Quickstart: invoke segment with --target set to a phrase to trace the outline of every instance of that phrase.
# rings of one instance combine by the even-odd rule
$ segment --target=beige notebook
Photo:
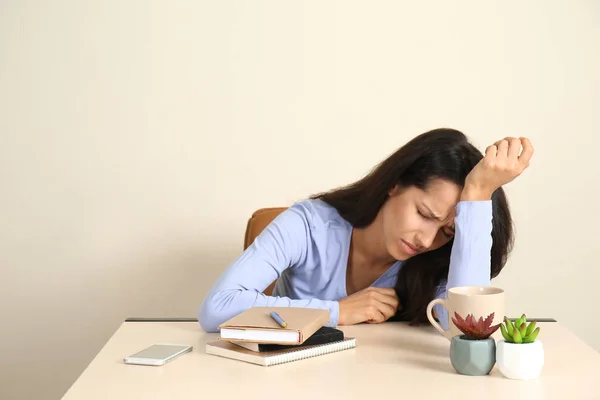
[[[234,317],[220,325],[220,339],[231,341],[246,341],[256,343],[279,344],[301,344],[329,321],[330,315],[328,310],[323,309],[288,307],[252,307]],[[287,327],[283,328],[269,315],[274,310],[287,323]]]
[[[271,366],[300,360],[355,348],[356,344],[356,338],[346,338],[343,340],[324,344],[307,346],[301,346],[297,348],[287,349],[265,352],[255,352],[227,341],[217,341],[206,343],[206,353],[218,356],[246,362],[263,366]]]

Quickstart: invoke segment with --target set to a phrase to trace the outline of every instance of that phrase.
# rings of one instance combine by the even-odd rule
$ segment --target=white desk
[[[204,333],[197,322],[124,322],[66,394],[63,400],[172,399],[229,399],[244,400],[272,398],[309,400],[314,399],[456,399],[528,399],[600,399],[600,354],[586,344],[557,322],[541,322],[540,339],[544,342],[546,362],[541,378],[530,381],[515,381],[504,378],[495,367],[490,375],[478,377],[458,375],[451,366],[448,355],[450,343],[430,326],[414,327],[399,323],[342,327],[346,335],[357,337],[357,348],[286,364],[265,367],[205,354],[204,342],[217,339],[217,334]],[[161,367],[123,365],[122,358],[157,342],[189,343],[195,347],[193,351]]]

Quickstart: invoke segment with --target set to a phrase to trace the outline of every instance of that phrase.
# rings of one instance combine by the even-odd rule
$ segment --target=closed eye
[[[453,237],[455,233],[454,230],[451,229],[447,227],[443,227],[445,228],[442,228],[442,232],[447,238],[451,238]]]
[[[448,238],[452,238],[455,234],[455,230],[447,226],[446,226],[441,229],[443,235]],[[436,220],[424,214],[421,210],[417,208],[417,211],[419,215],[423,218],[427,220]]]
[[[444,226],[442,230],[445,236],[446,236],[449,238],[453,237],[455,234],[455,228],[452,226]]]

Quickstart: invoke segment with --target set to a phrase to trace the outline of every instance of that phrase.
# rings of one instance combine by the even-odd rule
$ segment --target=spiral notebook
[[[230,342],[221,340],[210,342],[206,344],[206,353],[222,357],[238,360],[263,366],[271,366],[300,360],[351,349],[356,346],[356,338],[346,338],[343,340],[324,344],[305,346],[299,346],[295,348],[264,352],[256,352]]]

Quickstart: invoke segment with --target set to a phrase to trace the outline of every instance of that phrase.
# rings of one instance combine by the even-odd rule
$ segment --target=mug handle
[[[438,299],[433,300],[428,304],[426,314],[429,321],[433,326],[435,328],[444,336],[449,340],[451,340],[451,334],[449,330],[444,330],[440,324],[434,319],[433,314],[433,307],[438,304],[442,305],[443,307],[447,309],[446,304],[446,299]]]

